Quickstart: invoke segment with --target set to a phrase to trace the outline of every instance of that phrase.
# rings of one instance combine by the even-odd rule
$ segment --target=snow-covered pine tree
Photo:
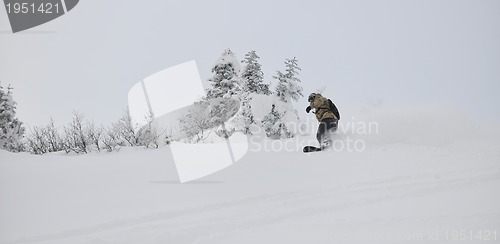
[[[245,59],[241,62],[245,64],[242,70],[241,76],[243,88],[243,91],[246,92],[258,94],[270,95],[271,93],[269,89],[269,84],[264,84],[263,79],[264,73],[262,72],[261,65],[258,61],[259,57],[253,49],[245,55]]]
[[[9,86],[6,93],[0,83],[0,149],[3,149],[14,152],[19,152],[24,150],[24,145],[22,141],[24,137],[25,128],[22,126],[22,122],[16,118],[16,103],[12,97],[12,88]]]
[[[296,76],[300,73],[297,72],[301,70],[298,66],[298,61],[295,57],[292,59],[286,59],[285,63],[286,67],[286,73],[282,73],[281,71],[277,71],[277,75],[272,77],[278,80],[278,84],[276,88],[276,94],[282,101],[287,103],[291,101],[292,99],[296,101],[301,97],[303,97],[302,90],[304,89],[298,84],[302,81]]]
[[[284,138],[289,138],[293,137],[292,133],[289,132],[285,124],[282,120],[282,114],[280,114],[276,108],[275,104],[272,104],[272,108],[269,114],[264,117],[262,121],[262,124],[267,137],[276,140]]]
[[[281,120],[287,123],[279,123],[284,133],[281,138],[289,137],[293,137],[296,132],[293,128],[289,127],[292,123],[296,123],[300,120],[298,114],[296,110],[293,106],[292,101],[298,101],[303,95],[302,93],[303,89],[300,85],[301,80],[297,77],[301,69],[298,66],[298,62],[295,57],[292,59],[286,59],[285,63],[286,67],[285,73],[278,71],[276,76],[273,76],[273,78],[278,80],[275,95],[280,99],[276,103],[276,110],[281,116]]]
[[[234,54],[230,49],[226,49],[224,52],[214,65],[212,69],[213,76],[210,80],[212,87],[207,90],[207,99],[210,100],[214,98],[224,97],[229,98],[234,95],[238,95],[241,90],[240,80],[238,76],[240,69],[239,63],[236,58]]]
[[[241,116],[243,120],[242,123],[242,129],[241,131],[246,135],[252,135],[251,126],[256,124],[254,116],[251,109],[251,98],[248,97],[248,95],[243,97],[241,104]]]
[[[206,100],[209,104],[210,125],[216,128],[216,134],[223,138],[227,138],[234,132],[234,128],[227,128],[225,123],[230,116],[234,115],[233,108],[238,106],[231,105],[232,101],[227,99],[237,99],[239,103],[241,99],[242,87],[241,81],[238,74],[240,73],[240,65],[234,54],[230,49],[226,49],[212,68],[213,77],[209,80],[211,83],[211,87],[207,91],[207,95]]]
[[[253,49],[245,55],[245,59],[241,61],[244,65],[240,77],[241,75],[242,92],[239,94],[241,106],[240,111],[236,115],[233,121],[235,129],[242,132],[247,135],[252,135],[251,126],[256,124],[251,108],[252,94],[257,94],[270,95],[269,84],[265,84],[263,81],[263,74],[260,63],[258,61],[259,57]]]

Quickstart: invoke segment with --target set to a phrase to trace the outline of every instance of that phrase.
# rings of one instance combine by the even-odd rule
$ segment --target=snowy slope
[[[414,243],[445,243],[458,236],[456,231],[467,231],[464,243],[495,243],[479,240],[478,231],[483,231],[482,238],[493,238],[493,232],[486,236],[484,231],[496,231],[496,242],[500,239],[500,144],[497,139],[500,134],[497,126],[476,125],[458,110],[440,107],[409,110],[372,108],[346,111],[343,118],[345,124],[363,121],[376,121],[380,126],[377,134],[364,134],[346,130],[336,136],[342,139],[363,140],[367,145],[363,152],[343,151],[308,154],[284,150],[265,152],[265,148],[274,142],[265,140],[251,145],[251,151],[238,163],[220,172],[187,184],[179,184],[169,148],[154,150],[123,148],[118,153],[96,153],[80,156],[57,154],[38,156],[0,152],[0,243],[94,243],[350,243],[400,243],[405,240]],[[315,136],[300,138],[297,145]]]

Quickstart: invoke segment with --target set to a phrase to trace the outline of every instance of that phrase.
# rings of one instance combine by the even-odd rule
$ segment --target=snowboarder
[[[322,96],[321,94],[317,93],[311,93],[308,98],[310,105],[305,109],[308,114],[312,109],[316,109],[312,112],[316,115],[319,125],[317,132],[316,137],[320,145],[320,150],[326,149],[331,146],[332,142],[332,133],[336,131],[340,117],[338,110],[331,100]]]

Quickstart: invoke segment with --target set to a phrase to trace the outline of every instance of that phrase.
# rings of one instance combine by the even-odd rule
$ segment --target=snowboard
[[[303,152],[305,153],[314,152],[322,151],[321,148],[316,147],[312,146],[306,146],[303,148]]]

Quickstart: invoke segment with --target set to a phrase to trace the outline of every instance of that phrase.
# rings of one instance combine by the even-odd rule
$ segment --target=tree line
[[[13,152],[29,152],[35,154],[41,154],[61,151],[79,153],[87,153],[93,151],[116,151],[125,146],[153,148],[157,148],[162,145],[167,145],[176,139],[175,134],[182,133],[187,141],[194,143],[202,142],[210,133],[214,133],[221,138],[229,138],[233,132],[239,131],[248,135],[252,134],[251,126],[256,126],[263,129],[268,137],[276,139],[294,136],[284,125],[286,121],[282,119],[286,113],[296,113],[292,106],[285,108],[278,106],[275,101],[267,107],[268,114],[262,119],[255,118],[252,112],[252,100],[255,95],[272,97],[281,104],[291,104],[292,99],[296,101],[303,96],[298,76],[300,69],[296,58],[285,59],[285,72],[277,71],[273,78],[277,83],[273,92],[270,83],[264,82],[264,74],[257,53],[253,51],[248,52],[243,60],[239,61],[230,49],[226,49],[212,67],[212,76],[209,80],[211,86],[206,91],[206,96],[196,102],[190,111],[180,119],[181,125],[178,132],[171,129],[159,129],[154,125],[152,115],[145,126],[140,127],[133,123],[127,108],[123,113],[122,118],[108,126],[97,125],[91,120],[86,119],[84,115],[77,111],[73,112],[73,116],[71,122],[61,127],[56,127],[52,118],[48,125],[26,128],[16,115],[16,104],[12,96],[12,86],[5,89],[0,85],[0,148]],[[227,123],[228,117],[233,117],[232,123]]]

